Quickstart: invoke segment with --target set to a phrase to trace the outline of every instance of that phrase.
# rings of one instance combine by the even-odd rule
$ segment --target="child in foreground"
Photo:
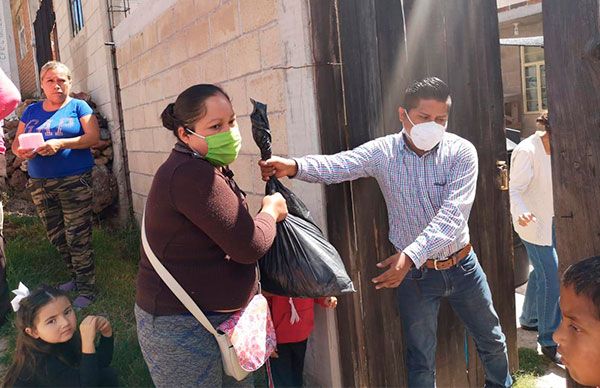
[[[42,286],[30,293],[21,282],[18,289],[13,291],[17,296],[11,302],[16,314],[15,325],[17,329],[16,349],[14,353],[13,362],[3,381],[3,387],[24,386],[52,386],[56,387],[69,386],[118,386],[116,372],[108,367],[112,359],[113,349],[112,326],[106,318],[99,316],[86,316],[77,329],[77,318],[70,301],[64,292],[49,286]],[[101,334],[99,343],[96,347],[95,341],[97,333]]]
[[[563,275],[560,293],[560,305],[562,313],[562,321],[559,327],[555,332],[553,338],[558,345],[558,351],[562,356],[562,360],[572,378],[580,384],[587,386],[600,387],[600,324],[600,256],[596,256],[581,261],[569,267]]]

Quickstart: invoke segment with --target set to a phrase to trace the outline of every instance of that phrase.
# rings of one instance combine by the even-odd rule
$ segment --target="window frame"
[[[543,107],[544,96],[542,94],[542,85],[541,66],[545,67],[545,59],[537,61],[525,62],[525,47],[521,45],[520,50],[521,74],[522,84],[523,106],[523,110],[525,114],[532,114],[545,112],[548,109]],[[526,67],[535,67],[536,86],[537,98],[537,110],[529,110],[527,104],[526,71]],[[547,102],[547,88],[545,94]],[[544,72],[544,79],[545,77],[545,70]]]
[[[74,37],[85,27],[83,12],[82,0],[68,0],[70,16],[71,20],[72,36]]]

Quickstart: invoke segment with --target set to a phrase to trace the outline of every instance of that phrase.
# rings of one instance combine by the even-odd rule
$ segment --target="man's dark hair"
[[[417,81],[415,81],[406,89],[403,102],[403,107],[407,110],[417,107],[421,99],[431,99],[442,102],[451,102],[450,95],[450,91],[448,85],[440,79],[436,77],[430,77]]]
[[[564,274],[563,273],[562,282],[564,287],[573,287],[577,295],[583,295],[591,300],[596,309],[596,315],[600,320],[600,256],[595,256],[580,261],[568,267]]]

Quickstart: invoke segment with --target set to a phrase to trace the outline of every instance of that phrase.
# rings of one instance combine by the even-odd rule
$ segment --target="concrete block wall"
[[[238,183],[248,194],[248,200],[252,211],[258,211],[264,188],[257,165],[259,154],[251,135],[250,113],[252,109],[249,97],[265,102],[268,106],[274,141],[273,150],[278,155],[289,155],[286,121],[287,99],[285,61],[279,21],[279,5],[277,0],[180,0],[173,2],[142,27],[117,43],[117,58],[122,94],[134,210],[138,219],[141,214],[153,175],[170,152],[176,140],[172,133],[161,126],[160,115],[163,109],[188,87],[200,83],[213,83],[222,86],[232,99],[243,139],[241,154],[232,166]],[[136,10],[122,24],[139,16]],[[118,25],[117,32],[125,27]]]
[[[114,97],[110,88],[112,80],[110,58],[110,48],[104,44],[110,40],[108,29],[108,17],[104,2],[91,0],[82,1],[84,27],[73,37],[69,5],[68,1],[53,1],[56,18],[58,40],[59,44],[60,60],[71,69],[73,76],[72,92],[84,91],[90,94],[101,112],[114,127],[117,113],[112,108]]]
[[[119,115],[116,100],[115,80],[112,62],[111,46],[104,44],[111,41],[108,10],[105,1],[91,0],[82,0],[84,27],[73,37],[69,1],[53,1],[55,13],[60,56],[60,60],[70,68],[72,73],[72,91],[89,93],[101,114],[107,119],[113,145],[113,171],[117,181],[119,197],[118,209],[120,222],[125,223],[130,219],[130,203],[127,185],[127,180],[119,122]]]
[[[264,183],[260,180],[258,166],[259,152],[252,139],[250,117],[252,108],[248,97],[267,103],[273,138],[273,150],[276,155],[297,156],[320,152],[313,70],[314,66],[311,43],[309,1],[302,0],[161,0],[134,11],[115,28],[118,68],[123,104],[134,212],[139,222],[155,171],[168,156],[176,140],[171,132],[162,127],[159,116],[163,109],[187,87],[201,83],[212,83],[221,85],[231,97],[243,138],[241,154],[232,167],[237,182],[247,194],[251,213],[258,211],[264,192]],[[316,308],[315,329],[309,343],[305,368],[307,385],[341,386],[335,313]],[[322,186],[287,180],[286,184],[296,192],[309,207],[318,224],[326,231],[324,200]]]

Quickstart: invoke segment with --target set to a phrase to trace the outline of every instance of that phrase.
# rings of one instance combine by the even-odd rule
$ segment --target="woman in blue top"
[[[95,291],[95,277],[93,255],[91,243],[92,221],[92,203],[91,172],[94,162],[90,149],[99,139],[99,126],[92,110],[87,102],[69,97],[71,85],[71,72],[67,66],[57,61],[47,62],[41,69],[40,76],[42,86],[46,99],[28,106],[21,118],[12,148],[13,152],[22,159],[28,159],[28,170],[30,177],[28,185],[39,215],[45,225],[49,239],[63,257],[71,274],[72,280],[59,286],[62,291],[78,291],[79,295],[74,301],[74,305],[79,308],[87,307],[94,299]],[[41,133],[45,141],[43,145],[33,149],[20,149],[18,137],[21,133]]]

